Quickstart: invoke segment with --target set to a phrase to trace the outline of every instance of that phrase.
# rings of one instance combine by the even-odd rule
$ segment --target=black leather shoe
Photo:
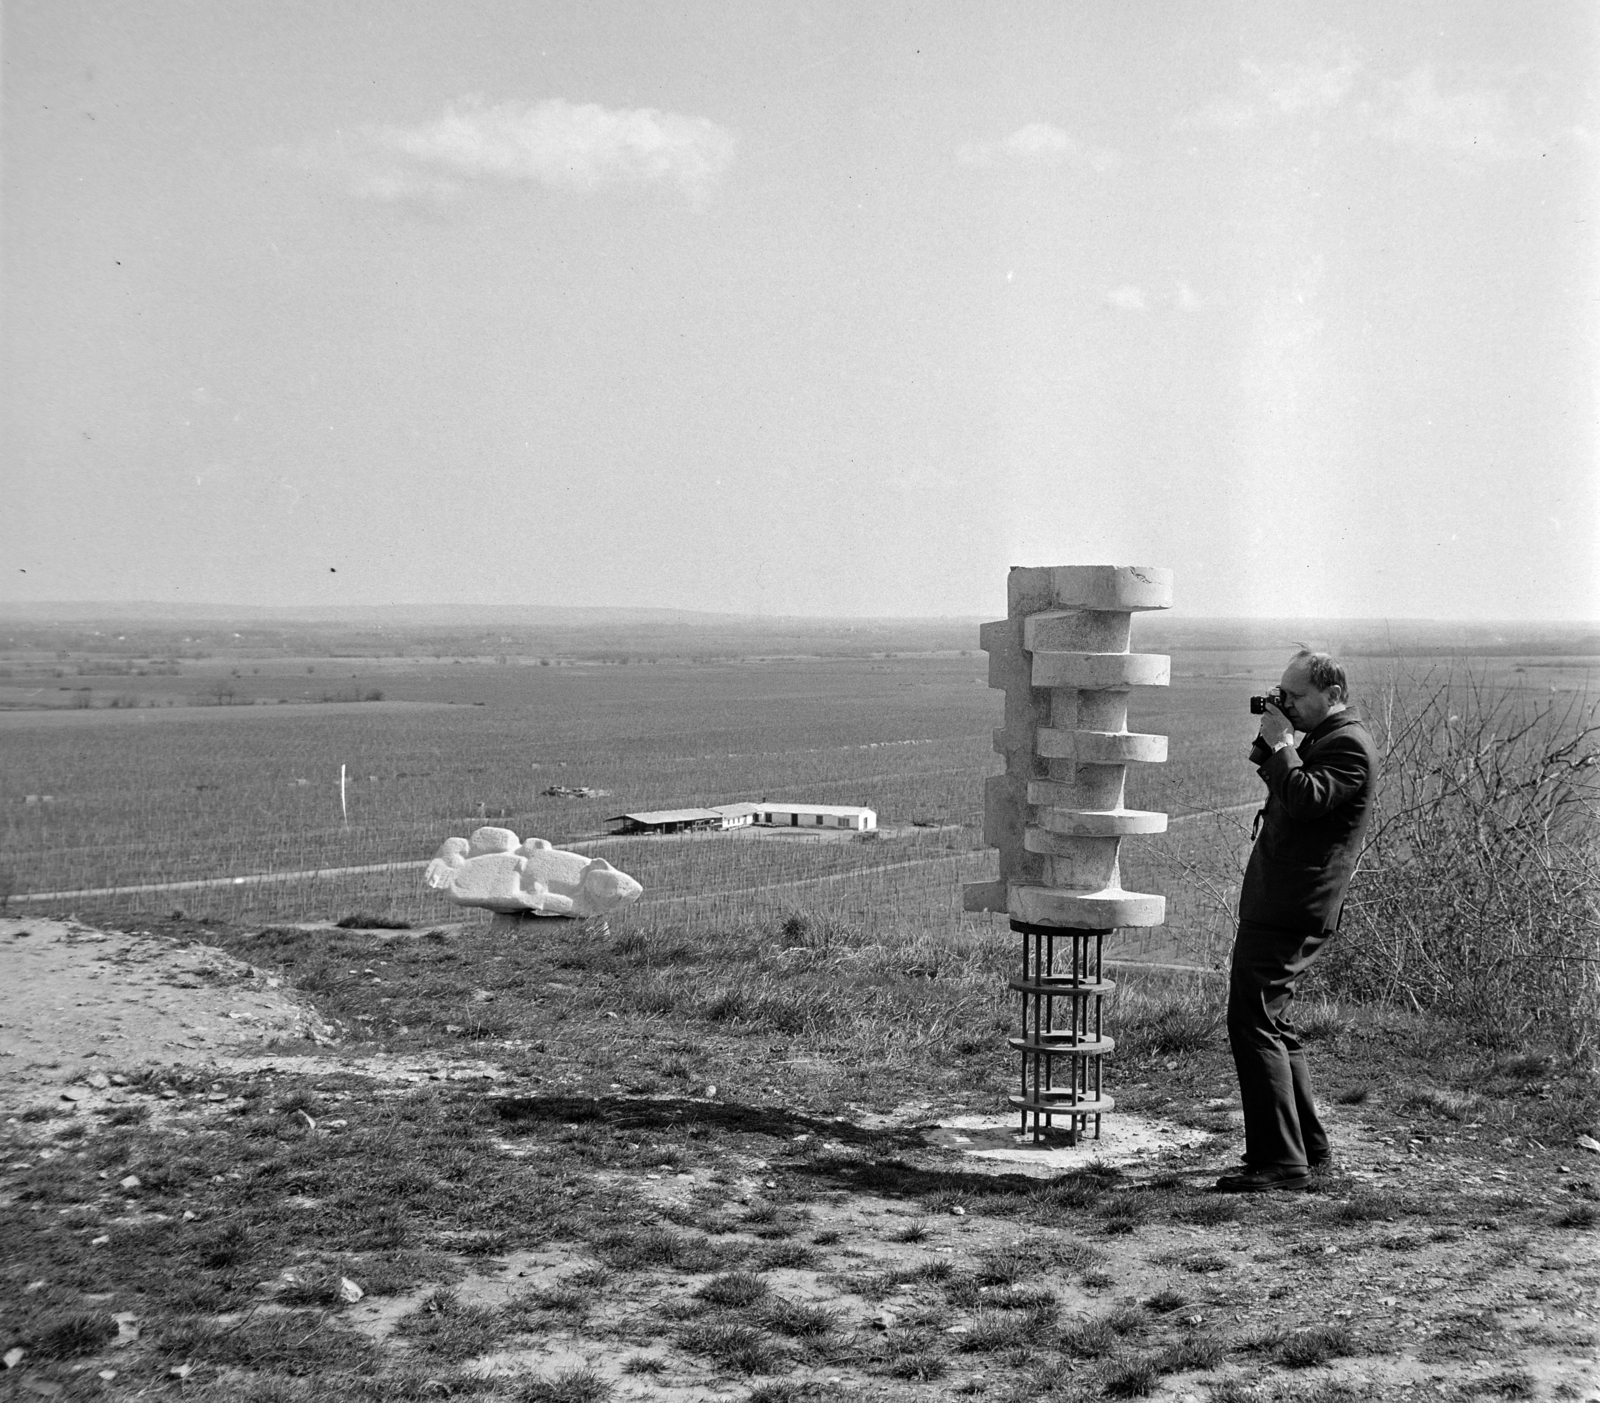
[[[1221,1177],[1234,1178],[1254,1172],[1260,1167],[1246,1161],[1242,1161],[1223,1171]],[[1336,1168],[1333,1158],[1331,1155],[1310,1160],[1307,1167],[1309,1171],[1314,1173],[1328,1171]]]
[[[1226,1174],[1217,1180],[1215,1191],[1227,1193],[1248,1193],[1278,1190],[1304,1190],[1311,1187],[1312,1177],[1310,1169],[1298,1166],[1270,1166]]]
[[[1309,1158],[1307,1168],[1313,1172],[1331,1171],[1337,1167],[1332,1154],[1328,1153],[1318,1157]],[[1224,1177],[1231,1177],[1250,1172],[1256,1167],[1247,1161],[1243,1161],[1224,1172]]]

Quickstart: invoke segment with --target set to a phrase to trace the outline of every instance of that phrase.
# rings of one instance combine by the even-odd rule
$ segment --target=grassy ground
[[[1107,1074],[1121,1114],[1197,1129],[1206,1139],[1118,1167],[1092,1162],[1050,1178],[930,1145],[921,1128],[952,1114],[1000,1113],[1009,1084],[1009,936],[955,931],[917,941],[797,912],[769,924],[540,924],[522,938],[490,938],[484,925],[443,933],[151,924],[151,940],[206,941],[287,979],[344,1033],[337,1049],[286,1043],[243,1070],[111,1068],[117,1080],[76,1102],[43,1099],[7,1120],[0,1194],[2,1398],[181,1397],[216,1400],[734,1398],[754,1400],[1157,1397],[1207,1399],[1592,1398],[1600,1278],[1600,1158],[1576,1142],[1600,1129],[1600,1094],[1586,1069],[1409,1015],[1311,1002],[1303,1012],[1341,1158],[1313,1194],[1223,1198],[1208,1187],[1239,1146],[1217,982],[1134,973],[1110,1006],[1118,1047]]]

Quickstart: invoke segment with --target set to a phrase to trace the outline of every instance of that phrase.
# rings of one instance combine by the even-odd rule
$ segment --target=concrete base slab
[[[1120,1166],[1150,1161],[1176,1149],[1197,1146],[1209,1138],[1208,1132],[1162,1120],[1118,1112],[1102,1117],[1100,1139],[1089,1137],[1074,1145],[1068,1143],[1065,1129],[1048,1130],[1042,1144],[1034,1145],[1031,1135],[1018,1135],[1020,1114],[952,1117],[923,1132],[925,1143],[978,1160],[994,1161],[1046,1176],[1095,1163]]]

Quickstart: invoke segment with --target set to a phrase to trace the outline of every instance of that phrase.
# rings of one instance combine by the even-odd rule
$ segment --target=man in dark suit
[[[1297,981],[1335,931],[1372,810],[1379,759],[1369,733],[1349,708],[1345,672],[1330,656],[1302,649],[1291,661],[1280,682],[1281,704],[1268,704],[1249,757],[1269,789],[1243,882],[1230,976],[1227,1028],[1240,1084],[1246,1141],[1244,1165],[1216,1183],[1222,1192],[1309,1188],[1313,1170],[1329,1162],[1329,1141],[1314,1104],[1303,1048],[1287,1016]]]

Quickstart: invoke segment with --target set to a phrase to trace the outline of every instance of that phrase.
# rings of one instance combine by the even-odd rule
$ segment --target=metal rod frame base
[[[1062,1119],[1067,1143],[1075,1145],[1089,1137],[1100,1139],[1102,1114],[1114,1104],[1103,1092],[1102,1060],[1110,1045],[1103,1033],[1102,999],[1116,986],[1102,977],[1104,939],[1112,931],[1043,926],[1012,919],[1009,927],[1021,936],[1021,976],[1010,985],[1021,994],[1021,1036],[1009,1041],[1020,1050],[1019,1093],[1008,1098],[1020,1113],[1019,1133],[1039,1146]],[[1055,1023],[1059,1000],[1069,1020],[1064,1026]],[[1058,1082],[1058,1065],[1066,1078]]]

